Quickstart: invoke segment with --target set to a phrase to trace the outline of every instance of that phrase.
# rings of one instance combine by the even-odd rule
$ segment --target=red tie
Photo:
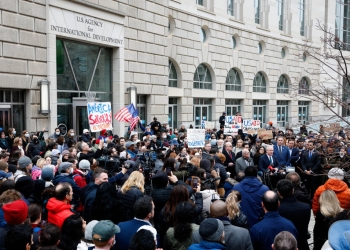
[[[230,151],[229,155],[232,160],[232,155]]]

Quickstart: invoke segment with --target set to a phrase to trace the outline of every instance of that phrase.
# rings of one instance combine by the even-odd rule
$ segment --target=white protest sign
[[[207,129],[214,129],[215,127],[215,122],[211,121],[204,121],[205,127]]]
[[[108,130],[112,130],[112,114],[111,103],[109,102],[88,102],[87,105],[88,120],[89,122],[91,132],[98,132],[104,129]]]
[[[240,116],[227,116],[226,115],[225,120],[224,134],[229,135],[236,135],[238,134],[238,130],[242,128],[242,117]]]
[[[248,119],[244,119],[243,121],[243,125],[242,127],[243,133],[252,133],[252,129],[254,132],[254,134],[257,134],[259,128],[260,130],[260,128],[261,123],[260,120]]]
[[[187,129],[187,133],[188,145],[189,148],[195,148],[204,147],[205,145],[205,129]]]

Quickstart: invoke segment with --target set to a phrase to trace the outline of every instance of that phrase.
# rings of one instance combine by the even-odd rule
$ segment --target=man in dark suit
[[[235,171],[235,162],[236,160],[235,155],[232,151],[232,149],[233,147],[231,142],[226,142],[223,151],[221,152],[225,155],[226,159],[224,163],[224,166],[226,166],[226,171],[231,173],[230,177],[233,178],[234,178],[236,174]]]
[[[223,111],[222,116],[219,117],[219,120],[220,126],[224,126],[225,124],[225,122],[226,112],[224,112]]]
[[[272,166],[276,172],[277,171],[279,170],[279,162],[277,158],[273,154],[274,150],[273,146],[269,145],[266,149],[266,154],[262,155],[259,160],[259,171],[263,172],[264,173],[266,172],[269,166]]]
[[[322,170],[321,165],[321,158],[317,151],[313,150],[315,146],[313,141],[309,141],[306,146],[306,150],[303,151],[301,161],[301,166],[304,173],[304,177],[306,180],[306,187],[310,193],[310,194],[312,198],[315,191],[322,183],[322,176],[315,176],[312,174],[320,174]]]
[[[290,162],[291,166],[297,167],[297,163],[300,157],[299,155],[299,151],[298,149],[294,147],[295,143],[294,139],[288,139],[288,148],[290,156]]]
[[[311,208],[309,204],[298,201],[293,195],[294,190],[293,185],[290,180],[282,179],[277,184],[277,192],[281,200],[280,205],[278,209],[279,214],[283,217],[291,221],[294,225],[298,232],[298,236],[297,240],[298,244],[298,250],[309,250],[309,246],[307,241],[308,237],[308,226],[310,219],[310,212]]]
[[[277,158],[280,165],[289,166],[290,166],[290,153],[287,147],[285,146],[283,146],[284,141],[284,137],[280,136],[277,139],[277,145],[274,145],[274,150],[273,155]]]

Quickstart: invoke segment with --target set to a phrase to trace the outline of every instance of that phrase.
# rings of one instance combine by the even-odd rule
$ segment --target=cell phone
[[[198,179],[196,178],[192,180],[192,187],[195,189],[197,189],[198,185]]]
[[[167,169],[166,171],[168,176],[171,176],[171,169]]]
[[[186,158],[186,154],[180,154],[180,157],[184,158],[185,156]]]

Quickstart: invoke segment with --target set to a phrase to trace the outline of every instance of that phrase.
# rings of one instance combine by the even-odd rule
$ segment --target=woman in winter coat
[[[228,216],[232,225],[249,229],[249,225],[246,217],[240,209],[240,205],[239,204],[240,200],[238,197],[237,193],[240,193],[237,191],[233,191],[227,196],[226,201],[228,213]]]
[[[133,219],[134,217],[133,207],[137,199],[143,196],[144,194],[144,184],[145,182],[144,177],[142,173],[138,171],[133,171],[129,177],[123,185],[118,195],[119,200],[124,204],[125,210],[128,217],[128,218],[124,221]]]
[[[192,232],[193,232],[199,229],[199,225],[194,223],[190,223],[195,215],[195,210],[193,204],[187,201],[181,202],[176,206],[175,213],[174,227],[170,227],[167,231],[164,239],[164,243],[163,250],[170,250],[174,249],[179,250],[187,250],[192,243]]]

